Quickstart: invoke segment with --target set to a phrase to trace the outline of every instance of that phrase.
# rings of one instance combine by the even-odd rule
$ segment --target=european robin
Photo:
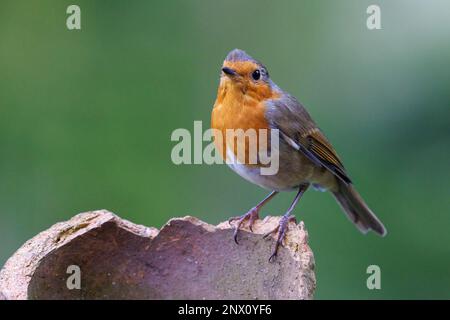
[[[275,258],[282,242],[290,219],[295,219],[291,214],[299,200],[310,185],[320,190],[326,190],[331,192],[347,216],[363,234],[371,230],[382,236],[386,235],[386,229],[355,189],[337,153],[303,106],[296,98],[280,89],[270,78],[266,67],[243,51],[236,49],[229,52],[222,66],[217,96],[212,113],[212,126],[215,138],[215,146],[231,168],[245,179],[271,191],[267,197],[242,216],[231,218],[229,222],[236,221],[234,236],[236,243],[239,229],[246,220],[249,225],[250,230],[262,207],[277,194],[281,191],[290,191],[297,190],[294,200],[280,221],[279,226],[271,232],[278,232],[275,247],[269,259]],[[247,162],[248,158],[236,160],[237,150],[235,142],[228,138],[217,139],[217,133],[221,133],[223,137],[227,137],[226,132],[231,129],[244,131],[253,128],[258,134],[262,129],[279,131],[278,151],[279,167],[277,173],[270,175],[263,175],[259,169],[262,165],[259,161],[253,163]],[[267,146],[269,154],[272,143],[268,134]],[[246,140],[245,151],[247,155],[249,146]]]

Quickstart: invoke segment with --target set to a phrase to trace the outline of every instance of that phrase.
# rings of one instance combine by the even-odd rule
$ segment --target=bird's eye
[[[261,75],[260,70],[257,69],[253,71],[252,75],[251,75],[254,80],[256,81],[260,79]]]

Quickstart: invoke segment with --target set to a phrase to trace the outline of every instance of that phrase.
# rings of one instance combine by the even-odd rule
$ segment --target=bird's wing
[[[278,129],[282,138],[293,148],[300,151],[308,158],[317,165],[324,167],[341,180],[347,184],[352,182],[346,173],[343,165],[334,149],[312,119],[304,107],[293,97],[289,95],[283,95],[281,98],[270,100],[267,104],[266,118],[269,119],[271,127]]]

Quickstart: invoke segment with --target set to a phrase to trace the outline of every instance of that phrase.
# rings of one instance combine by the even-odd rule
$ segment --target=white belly
[[[333,175],[328,172],[323,172],[301,153],[287,145],[281,142],[280,147],[279,169],[277,173],[273,175],[262,175],[260,167],[255,165],[251,166],[241,163],[237,160],[233,151],[227,148],[227,165],[238,174],[245,179],[257,185],[269,190],[284,191],[289,191],[295,189],[300,185],[304,183],[310,183],[320,185],[328,189],[329,184],[328,180],[334,181]]]
[[[234,171],[242,177],[247,180],[255,184],[259,185],[263,187],[262,182],[260,171],[258,167],[254,166],[250,167],[238,161],[233,151],[227,148],[227,165]]]
[[[251,182],[263,188],[270,190],[274,190],[281,191],[290,190],[296,187],[299,184],[290,182],[287,186],[280,172],[274,175],[262,175],[260,167],[255,165],[251,166],[246,165],[238,161],[233,151],[227,148],[227,165],[234,171],[246,180]]]

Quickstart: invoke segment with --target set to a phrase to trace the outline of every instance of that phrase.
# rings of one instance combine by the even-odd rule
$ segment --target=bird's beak
[[[233,78],[238,75],[237,72],[232,69],[228,67],[223,67],[222,70],[224,74],[231,78]]]

